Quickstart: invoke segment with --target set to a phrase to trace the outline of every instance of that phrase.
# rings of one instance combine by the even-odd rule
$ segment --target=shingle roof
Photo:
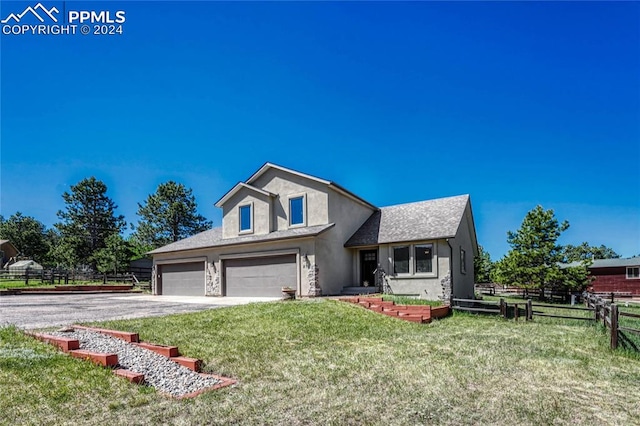
[[[251,184],[268,170],[271,169],[275,169],[306,178],[320,183],[326,185],[336,191],[356,201],[373,209],[378,208],[357,195],[334,182],[304,173],[288,168],[267,162],[246,181],[246,184]],[[218,201],[217,205],[221,201]]]
[[[624,259],[620,258],[612,259],[595,259],[592,264],[588,267],[589,269],[596,268],[608,268],[617,267],[636,266],[640,266],[640,257],[636,257],[634,258],[630,258]],[[583,262],[573,262],[566,264],[561,264],[562,267],[568,267],[581,266]]]
[[[315,236],[334,226],[332,222],[331,224],[289,229],[281,231],[277,231],[262,235],[249,235],[231,238],[222,239],[222,228],[218,227],[207,231],[202,232],[191,237],[172,243],[149,252],[149,254],[156,254],[187,250],[235,245],[273,241],[296,238]]]
[[[464,214],[465,209],[469,200],[469,195],[456,196],[412,203],[383,207],[378,211],[372,214],[369,219],[353,234],[344,247],[351,247],[389,243],[454,237],[457,231]]]

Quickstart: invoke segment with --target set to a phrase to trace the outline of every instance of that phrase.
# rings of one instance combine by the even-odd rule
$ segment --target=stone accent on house
[[[384,294],[392,294],[393,292],[390,285],[385,271],[379,263],[375,272],[375,286]]]
[[[451,300],[450,300],[452,295],[451,276],[451,271],[448,271],[446,276],[441,280],[442,292],[442,294],[441,299],[443,303],[445,303],[449,304]]]
[[[313,297],[317,297],[322,295],[322,290],[319,284],[319,270],[318,266],[314,263],[309,266],[307,277],[309,283],[309,287],[308,296]]]
[[[157,267],[154,263],[152,267],[151,280],[151,285],[152,293],[154,294],[158,294],[157,287]]]
[[[206,272],[206,279],[205,296],[221,296],[221,289],[219,279],[219,275],[214,263],[207,262]]]

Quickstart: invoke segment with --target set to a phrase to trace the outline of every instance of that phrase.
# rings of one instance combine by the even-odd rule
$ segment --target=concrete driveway
[[[162,296],[130,294],[54,294],[50,295],[28,295],[6,296],[0,297],[0,325],[13,324],[22,329],[30,329],[52,327],[72,324],[72,323],[161,316],[172,314],[194,312],[249,303],[279,300],[278,298],[212,297]]]

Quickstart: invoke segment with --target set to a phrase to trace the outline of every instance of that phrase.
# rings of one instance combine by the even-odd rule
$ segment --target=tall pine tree
[[[115,213],[117,207],[113,201],[106,195],[107,187],[104,183],[94,177],[84,179],[77,184],[72,186],[70,192],[65,192],[62,196],[66,205],[65,209],[58,212],[58,216],[61,221],[55,225],[61,235],[60,246],[64,250],[56,250],[57,258],[62,265],[69,267],[88,266],[95,270],[97,265],[92,256],[99,250],[105,247],[107,238],[114,234],[119,234],[127,226],[123,216]]]
[[[139,209],[137,213],[140,218],[135,233],[135,238],[143,244],[147,244],[155,248],[177,241],[208,229],[212,226],[211,222],[197,212],[197,204],[191,190],[173,180],[159,185],[155,193],[148,196],[144,204],[138,204]]]

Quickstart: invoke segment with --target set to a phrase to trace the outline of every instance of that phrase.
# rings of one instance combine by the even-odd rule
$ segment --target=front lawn
[[[203,359],[206,369],[239,379],[239,385],[185,400],[171,400],[148,389],[129,384],[102,369],[59,354],[40,343],[27,339],[9,327],[0,331],[0,383],[12,392],[0,391],[0,422],[7,424],[274,424],[278,425],[323,424],[457,424],[640,424],[640,356],[610,351],[606,334],[594,324],[508,321],[499,318],[459,314],[424,326],[380,315],[351,304],[328,300],[314,300],[256,304],[157,318],[105,322],[99,326],[139,332],[142,339],[156,343],[177,345],[185,355]]]

